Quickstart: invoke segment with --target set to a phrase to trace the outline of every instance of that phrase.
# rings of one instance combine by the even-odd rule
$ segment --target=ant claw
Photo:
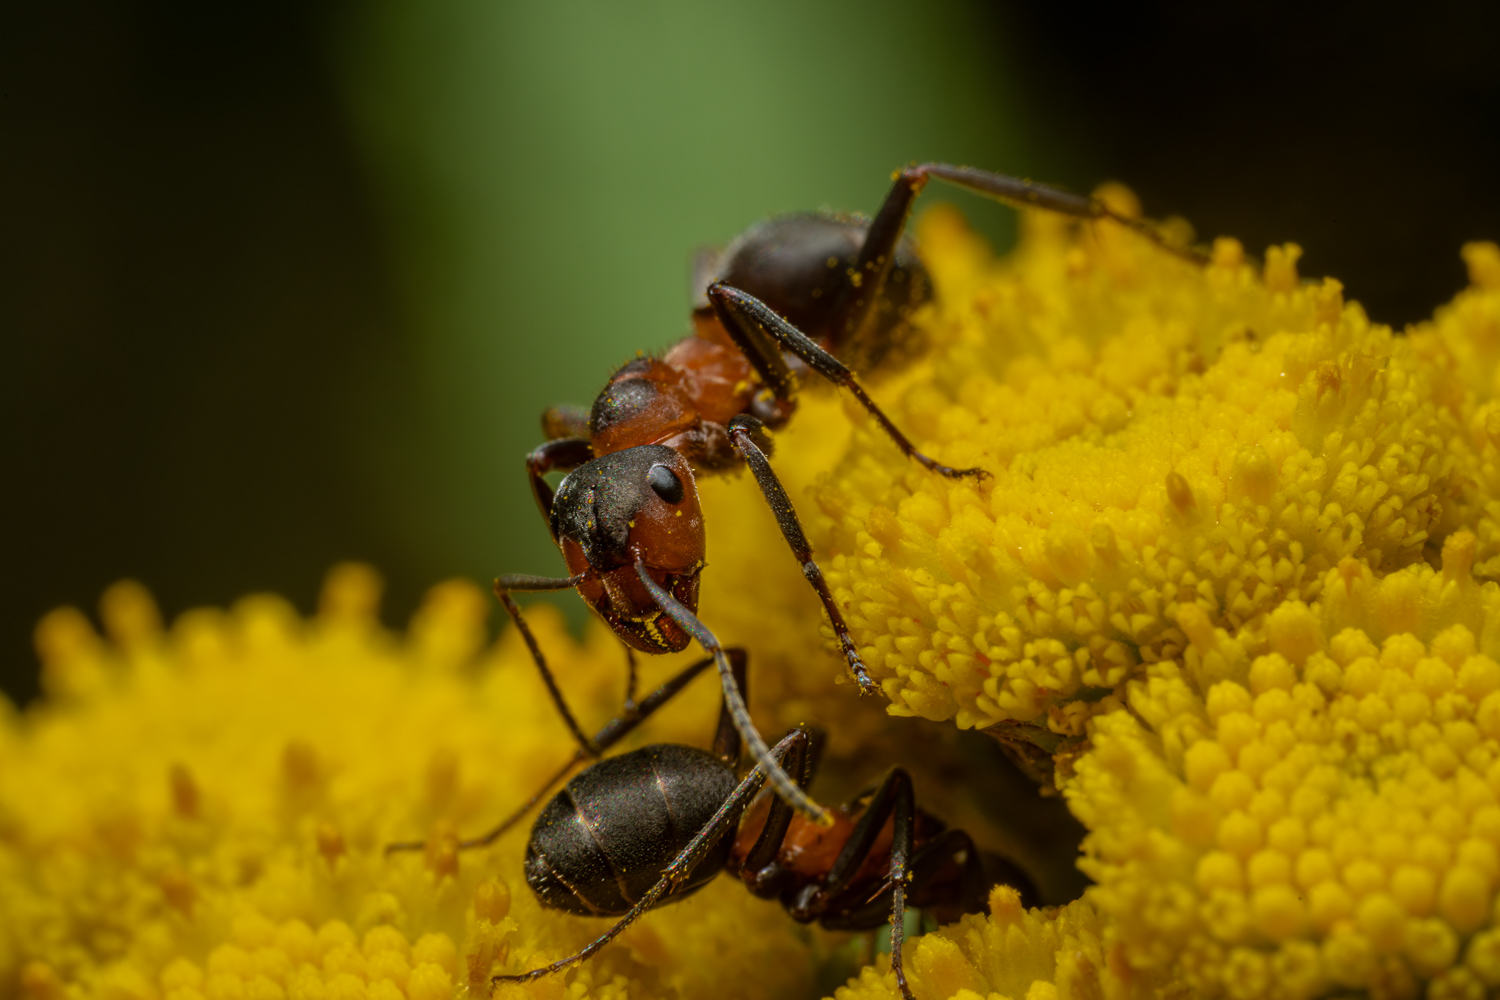
[[[924,467],[931,471],[951,479],[959,479],[967,477],[972,477],[980,481],[990,477],[991,473],[980,467],[958,469],[935,462],[922,456],[918,456]]]
[[[852,649],[846,648],[846,656],[849,662],[849,669],[861,695],[871,695],[879,693],[880,689],[879,684],[871,678],[860,657]]]

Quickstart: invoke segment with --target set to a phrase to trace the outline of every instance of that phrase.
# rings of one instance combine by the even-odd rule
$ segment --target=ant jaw
[[[692,638],[680,629],[674,621],[662,612],[658,611],[645,616],[627,619],[612,615],[606,616],[606,620],[619,638],[632,648],[648,654],[659,654],[679,652],[690,644]]]
[[[632,565],[598,574],[600,593],[589,602],[621,640],[634,649],[649,654],[675,653],[685,649],[692,641],[691,636],[658,606],[641,584]],[[690,610],[696,611],[699,591],[699,575],[696,567],[692,572],[681,574],[654,572],[659,584]]]

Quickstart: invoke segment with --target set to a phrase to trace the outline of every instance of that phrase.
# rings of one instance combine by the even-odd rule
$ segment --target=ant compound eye
[[[648,474],[648,482],[653,491],[664,501],[673,505],[680,503],[684,497],[684,486],[679,478],[672,469],[665,465],[659,464],[650,467]]]

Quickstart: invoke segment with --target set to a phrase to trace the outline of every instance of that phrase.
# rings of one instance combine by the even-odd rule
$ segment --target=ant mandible
[[[798,816],[780,796],[760,794],[770,769],[759,761],[743,779],[737,776],[741,742],[726,698],[710,752],[679,744],[656,744],[596,762],[572,778],[541,810],[533,825],[524,860],[525,878],[542,906],[581,915],[620,917],[605,933],[574,955],[525,973],[493,976],[492,982],[522,982],[560,971],[593,956],[643,913],[696,892],[724,870],[735,871],[754,896],[778,900],[795,920],[837,930],[870,930],[891,922],[891,965],[904,1000],[914,1000],[901,961],[906,905],[924,909],[941,924],[984,910],[990,887],[1003,882],[1018,889],[1026,906],[1036,905],[1035,890],[1026,874],[1010,861],[978,850],[969,835],[916,808],[910,774],[898,767],[842,808],[830,809],[830,827]],[[600,753],[628,734],[715,660],[710,656],[686,668],[602,728],[591,742]],[[769,758],[804,788],[814,777],[823,738],[818,730],[798,726],[771,749]],[[586,754],[582,749],[515,813],[484,836],[458,843],[460,850],[488,845],[512,827]],[[746,690],[748,658],[742,649],[724,650],[738,692]],[[388,845],[387,852],[423,848],[423,841]]]
[[[694,291],[705,290],[693,317],[695,332],[659,357],[640,357],[616,370],[588,413],[553,408],[542,419],[548,439],[526,459],[531,489],[571,574],[560,579],[514,574],[497,578],[494,589],[522,633],[565,720],[586,755],[599,755],[573,719],[510,593],[574,589],[628,647],[647,653],[678,652],[695,638],[716,658],[728,714],[777,793],[799,811],[826,824],[828,817],[774,760],[753,724],[716,638],[695,616],[706,540],[694,476],[748,465],[803,573],[822,604],[851,673],[863,694],[876,689],[820,570],[790,500],[768,462],[765,429],[784,425],[795,409],[796,378],[808,369],[853,394],[906,456],[942,476],[983,478],[984,469],[953,469],[920,452],[866,394],[841,356],[862,365],[876,362],[905,326],[910,311],[931,297],[926,272],[903,231],[914,200],[932,177],[1007,203],[1123,225],[1174,253],[1202,263],[1199,253],[1175,246],[1144,221],[1119,214],[1099,200],[973,168],[932,163],[903,168],[874,219],[818,213],[774,217],[751,228],[698,270]],[[554,492],[543,477],[555,471],[568,473]]]

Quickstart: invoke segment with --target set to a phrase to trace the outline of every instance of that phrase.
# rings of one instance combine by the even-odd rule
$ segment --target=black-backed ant
[[[1175,253],[1201,263],[1198,252],[1175,246],[1144,221],[1119,214],[1099,200],[969,167],[927,163],[902,170],[874,218],[800,213],[772,218],[749,229],[720,254],[700,260],[694,286],[703,296],[693,315],[695,332],[659,357],[640,357],[616,370],[588,414],[555,408],[542,418],[548,441],[532,452],[526,463],[533,493],[572,575],[556,579],[517,574],[496,579],[495,591],[524,634],[563,716],[586,754],[598,756],[565,705],[510,593],[574,589],[629,647],[648,653],[677,652],[696,638],[716,657],[728,714],[778,794],[801,812],[826,823],[828,817],[774,761],[752,722],[715,638],[695,616],[706,544],[694,475],[748,465],[828,617],[852,675],[864,694],[876,689],[818,566],[790,500],[769,464],[764,430],[785,424],[795,409],[796,378],[809,369],[852,394],[907,456],[940,475],[984,477],[984,470],[947,467],[917,450],[861,387],[842,357],[859,366],[873,364],[904,334],[910,312],[931,297],[926,272],[903,232],[913,201],[932,177],[1005,202],[1125,226]],[[554,492],[543,477],[554,470],[568,472]]]
[[[898,767],[842,808],[831,809],[829,826],[801,817],[780,796],[762,792],[769,768],[760,761],[742,779],[737,772],[742,746],[728,701],[722,706],[711,752],[680,744],[655,744],[596,762],[577,774],[543,807],[533,825],[525,856],[525,878],[542,906],[581,915],[620,917],[605,933],[574,955],[526,973],[493,976],[492,982],[522,982],[560,971],[594,955],[644,912],[694,893],[724,870],[733,870],[756,897],[778,900],[795,920],[838,930],[871,930],[890,920],[892,969],[904,1000],[914,1000],[901,961],[906,905],[922,909],[941,924],[984,910],[990,887],[1001,882],[1017,888],[1025,905],[1036,905],[1034,888],[1023,870],[1001,857],[979,851],[969,835],[916,808],[911,777]],[[689,666],[604,726],[592,739],[593,750],[600,753],[625,736],[715,661],[711,656]],[[804,788],[816,772],[821,742],[820,732],[799,726],[771,748],[770,758]],[[456,844],[461,849],[487,846],[512,827],[587,754],[582,749],[516,812],[484,836]],[[745,691],[747,657],[742,649],[724,651],[737,691]],[[391,844],[387,851],[422,849],[422,841]]]

